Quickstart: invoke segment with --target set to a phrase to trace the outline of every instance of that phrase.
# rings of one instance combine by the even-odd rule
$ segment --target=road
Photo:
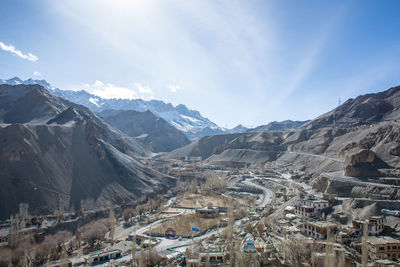
[[[322,173],[321,176],[329,178],[330,180],[334,180],[347,183],[351,183],[355,185],[366,186],[378,187],[395,188],[400,188],[400,186],[387,184],[369,182],[360,180],[360,179],[353,177],[344,176],[341,171],[339,172]]]
[[[274,194],[273,194],[272,190],[258,184],[252,182],[252,180],[255,180],[259,178],[252,178],[242,181],[243,185],[244,184],[258,188],[264,191],[264,197],[262,201],[259,201],[261,202],[257,204],[257,207],[263,207],[266,205],[271,203],[272,199]]]
[[[317,157],[319,158],[331,160],[336,162],[343,163],[343,160],[322,155],[318,155],[309,153],[301,152],[288,151],[289,153],[294,154],[309,156],[313,157]]]

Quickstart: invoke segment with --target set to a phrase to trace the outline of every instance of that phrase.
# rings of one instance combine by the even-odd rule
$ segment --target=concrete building
[[[203,208],[199,208],[195,210],[195,213],[201,215],[202,217],[209,218],[215,218],[219,216],[219,208],[217,207],[205,207]]]
[[[89,255],[89,259],[88,257],[87,262],[89,264],[99,264],[104,263],[112,259],[116,259],[121,257],[122,253],[121,250],[115,249],[117,250],[113,250],[101,252],[95,252]]]
[[[369,235],[379,235],[383,232],[384,226],[384,216],[373,216],[369,218],[368,223],[368,231]],[[364,221],[360,220],[353,220],[352,222],[353,232],[357,233],[361,233]]]
[[[335,224],[325,222],[315,221],[307,221],[309,222],[304,222],[301,226],[301,230],[304,235],[311,237],[315,239],[326,239],[327,235],[328,229],[330,229],[332,233],[339,227]]]
[[[205,251],[198,253],[198,256],[194,256],[186,258],[186,266],[190,267],[211,266],[220,266],[224,264],[226,259],[226,253],[222,251],[214,251],[204,252]]]
[[[369,255],[372,259],[376,260],[377,259],[387,259],[385,258],[394,259],[400,259],[400,240],[385,236],[386,237],[369,237],[368,242],[368,247]]]
[[[188,156],[184,157],[185,162],[186,161],[193,162],[197,162],[202,160],[202,157],[200,156]]]
[[[328,208],[330,203],[326,200],[301,200],[296,203],[295,208],[295,214],[299,216],[306,217],[317,217],[322,215],[324,209]]]

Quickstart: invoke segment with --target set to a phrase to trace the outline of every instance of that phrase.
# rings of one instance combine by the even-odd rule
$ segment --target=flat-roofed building
[[[385,236],[381,236],[383,237],[370,237],[368,238],[368,242],[369,254],[372,259],[383,259],[387,258],[392,259],[400,259],[400,240],[391,237]]]
[[[296,203],[295,207],[295,211],[296,215],[304,217],[317,217],[322,215],[323,210],[329,207],[329,202],[325,200],[301,200]]]
[[[368,223],[368,231],[369,235],[378,235],[382,233],[384,228],[384,216],[373,216],[369,218]],[[353,232],[360,233],[358,232],[362,232],[362,228],[364,223],[364,221],[360,220],[353,220],[352,222]]]
[[[209,266],[219,266],[224,264],[225,262],[226,257],[226,253],[222,251],[211,251],[207,252],[203,251],[198,254],[198,256],[191,256],[186,259],[186,266],[190,267]]]
[[[209,206],[207,207],[195,209],[195,213],[200,215],[206,218],[214,218],[219,216],[219,208],[217,207],[213,207]]]
[[[301,226],[301,230],[304,235],[311,237],[315,239],[326,239],[328,230],[329,228],[332,234],[333,232],[339,227],[335,224],[325,222],[315,221],[307,221],[309,222],[304,222]]]
[[[122,255],[122,254],[121,250],[115,249],[116,250],[112,250],[100,252],[94,252],[90,254],[88,260],[87,258],[87,263],[90,264],[100,264],[108,261],[112,259],[116,259],[121,257]]]

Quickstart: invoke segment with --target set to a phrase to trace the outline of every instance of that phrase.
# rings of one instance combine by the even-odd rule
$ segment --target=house
[[[176,236],[176,231],[172,228],[167,228],[165,232],[165,237],[168,238],[175,238]]]
[[[295,211],[296,215],[304,217],[317,217],[322,215],[324,209],[330,208],[329,207],[329,202],[326,200],[301,200],[296,203],[295,207]]]
[[[209,251],[202,251],[197,255],[193,255],[186,258],[186,266],[190,267],[209,266],[219,266],[224,264],[226,259],[226,253],[223,251],[212,249]]]
[[[384,226],[384,216],[373,216],[369,218],[368,223],[368,231],[369,235],[379,235],[383,232]],[[362,231],[363,223],[364,225],[365,221],[359,220],[353,220],[352,222],[353,232],[356,233],[361,233]]]
[[[200,254],[199,252],[200,264],[203,266],[207,266],[207,264],[208,262],[210,266],[216,266],[224,264],[225,254],[224,252],[201,252]]]
[[[383,237],[369,237],[368,240],[368,248],[369,254],[372,259],[383,259],[387,258],[392,259],[400,259],[400,240],[391,237],[385,236]]]
[[[87,259],[87,263],[92,265],[96,264],[100,264],[108,261],[112,259],[115,259],[120,258],[122,254],[121,250],[115,249],[117,250],[113,250],[101,252],[95,252],[89,255],[89,258]]]
[[[193,162],[197,162],[202,160],[202,156],[187,156],[183,159],[186,161]]]
[[[338,226],[335,224],[325,222],[317,221],[307,221],[309,222],[304,222],[301,226],[301,230],[304,235],[311,237],[314,239],[326,239],[327,237],[328,229],[330,229],[331,233],[332,233],[338,229]]]
[[[207,206],[207,207],[195,209],[195,213],[201,215],[202,217],[209,218],[215,218],[219,216],[219,208],[217,207]]]

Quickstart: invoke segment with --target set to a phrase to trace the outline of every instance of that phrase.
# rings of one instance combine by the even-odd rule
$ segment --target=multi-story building
[[[304,217],[317,217],[322,215],[323,210],[329,207],[329,202],[325,200],[301,200],[296,203],[295,207],[295,211],[296,215]]]
[[[301,230],[304,235],[311,237],[315,239],[326,239],[328,231],[329,228],[332,234],[338,227],[336,224],[318,221],[306,221],[308,222],[304,222],[301,226]]]
[[[385,236],[383,237],[369,237],[368,242],[369,254],[372,259],[382,259],[386,258],[393,259],[400,259],[400,240],[391,237]]]
[[[384,228],[384,216],[373,216],[369,218],[368,223],[368,231],[369,235],[378,235],[382,233]],[[360,220],[353,220],[352,224],[354,233],[355,232],[362,232],[362,228],[364,223],[364,221]]]

